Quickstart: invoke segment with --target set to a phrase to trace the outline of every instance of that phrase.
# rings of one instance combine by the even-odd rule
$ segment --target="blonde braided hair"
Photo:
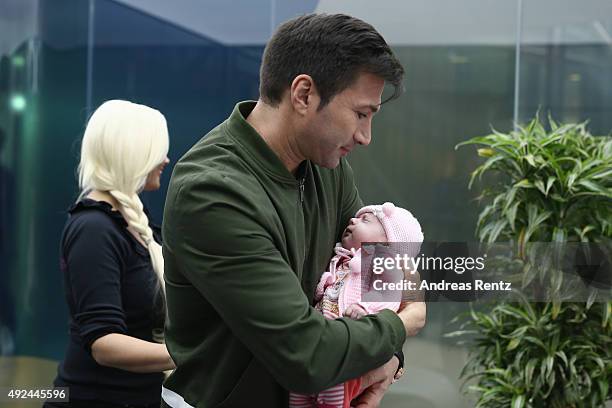
[[[169,145],[167,125],[164,116],[158,111],[147,106],[121,100],[111,100],[102,104],[92,115],[88,122],[84,135],[81,148],[81,160],[79,166],[79,182],[81,189],[80,199],[92,190],[106,191],[114,197],[120,205],[120,209],[128,224],[144,242],[149,252],[153,268],[158,278],[160,289],[164,290],[163,270],[164,265],[161,247],[153,238],[153,234],[138,194],[144,188],[148,174],[166,159]]]
[[[149,221],[144,211],[143,204],[137,194],[129,196],[117,190],[110,190],[109,193],[118,201],[121,206],[123,215],[129,226],[133,228],[144,242],[149,252],[153,268],[159,280],[161,290],[165,291],[164,279],[163,278],[164,262],[162,254],[162,248],[154,239],[152,230],[149,226]]]

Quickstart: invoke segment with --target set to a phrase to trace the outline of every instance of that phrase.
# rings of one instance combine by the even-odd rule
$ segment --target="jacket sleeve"
[[[164,238],[181,261],[181,270],[184,275],[212,305],[232,331],[281,385],[289,391],[304,393],[315,393],[346,380],[358,376],[388,361],[404,341],[405,333],[401,321],[395,313],[388,311],[356,321],[348,319],[327,320],[310,305],[296,275],[277,249],[263,223],[254,197],[249,197],[239,182],[227,179],[219,174],[209,173],[195,182],[185,183],[174,197],[175,201],[164,231]]]

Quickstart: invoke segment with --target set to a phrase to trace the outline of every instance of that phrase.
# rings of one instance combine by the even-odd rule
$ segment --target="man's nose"
[[[365,128],[359,129],[357,131],[355,135],[355,142],[358,144],[365,146],[369,145],[371,140],[371,127],[369,123]]]

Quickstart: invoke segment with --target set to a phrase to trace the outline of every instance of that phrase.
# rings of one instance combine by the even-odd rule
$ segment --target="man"
[[[349,218],[362,206],[346,156],[357,145],[369,145],[372,116],[379,110],[385,80],[395,87],[394,97],[399,95],[403,70],[382,37],[368,23],[345,15],[306,15],[282,24],[266,46],[260,74],[260,100],[238,104],[229,118],[196,144],[178,162],[173,172],[165,207],[163,231],[168,314],[166,342],[177,368],[164,383],[162,398],[171,407],[283,407],[288,405],[288,392],[315,393],[346,380],[362,377],[362,404],[376,407],[400,365],[393,352],[400,350],[406,335],[413,335],[425,324],[424,302],[409,303],[397,314],[388,310],[356,320],[345,319],[327,320],[311,306],[315,287]]]

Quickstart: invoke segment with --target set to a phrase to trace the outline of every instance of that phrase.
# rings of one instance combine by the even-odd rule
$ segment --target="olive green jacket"
[[[237,105],[229,118],[194,145],[178,162],[173,171],[165,205],[163,224],[163,249],[168,310],[166,343],[177,368],[165,382],[162,395],[167,404],[174,407],[237,407],[246,406],[287,407],[289,392],[314,393],[383,365],[404,342],[406,331],[396,314],[388,310],[357,320],[344,319],[327,320],[311,306],[316,285],[332,254],[333,248],[349,219],[362,206],[349,164],[343,159],[336,169],[325,169],[306,161],[300,166],[296,176],[290,173],[275,154],[245,119],[254,107],[254,102],[244,102]]]

